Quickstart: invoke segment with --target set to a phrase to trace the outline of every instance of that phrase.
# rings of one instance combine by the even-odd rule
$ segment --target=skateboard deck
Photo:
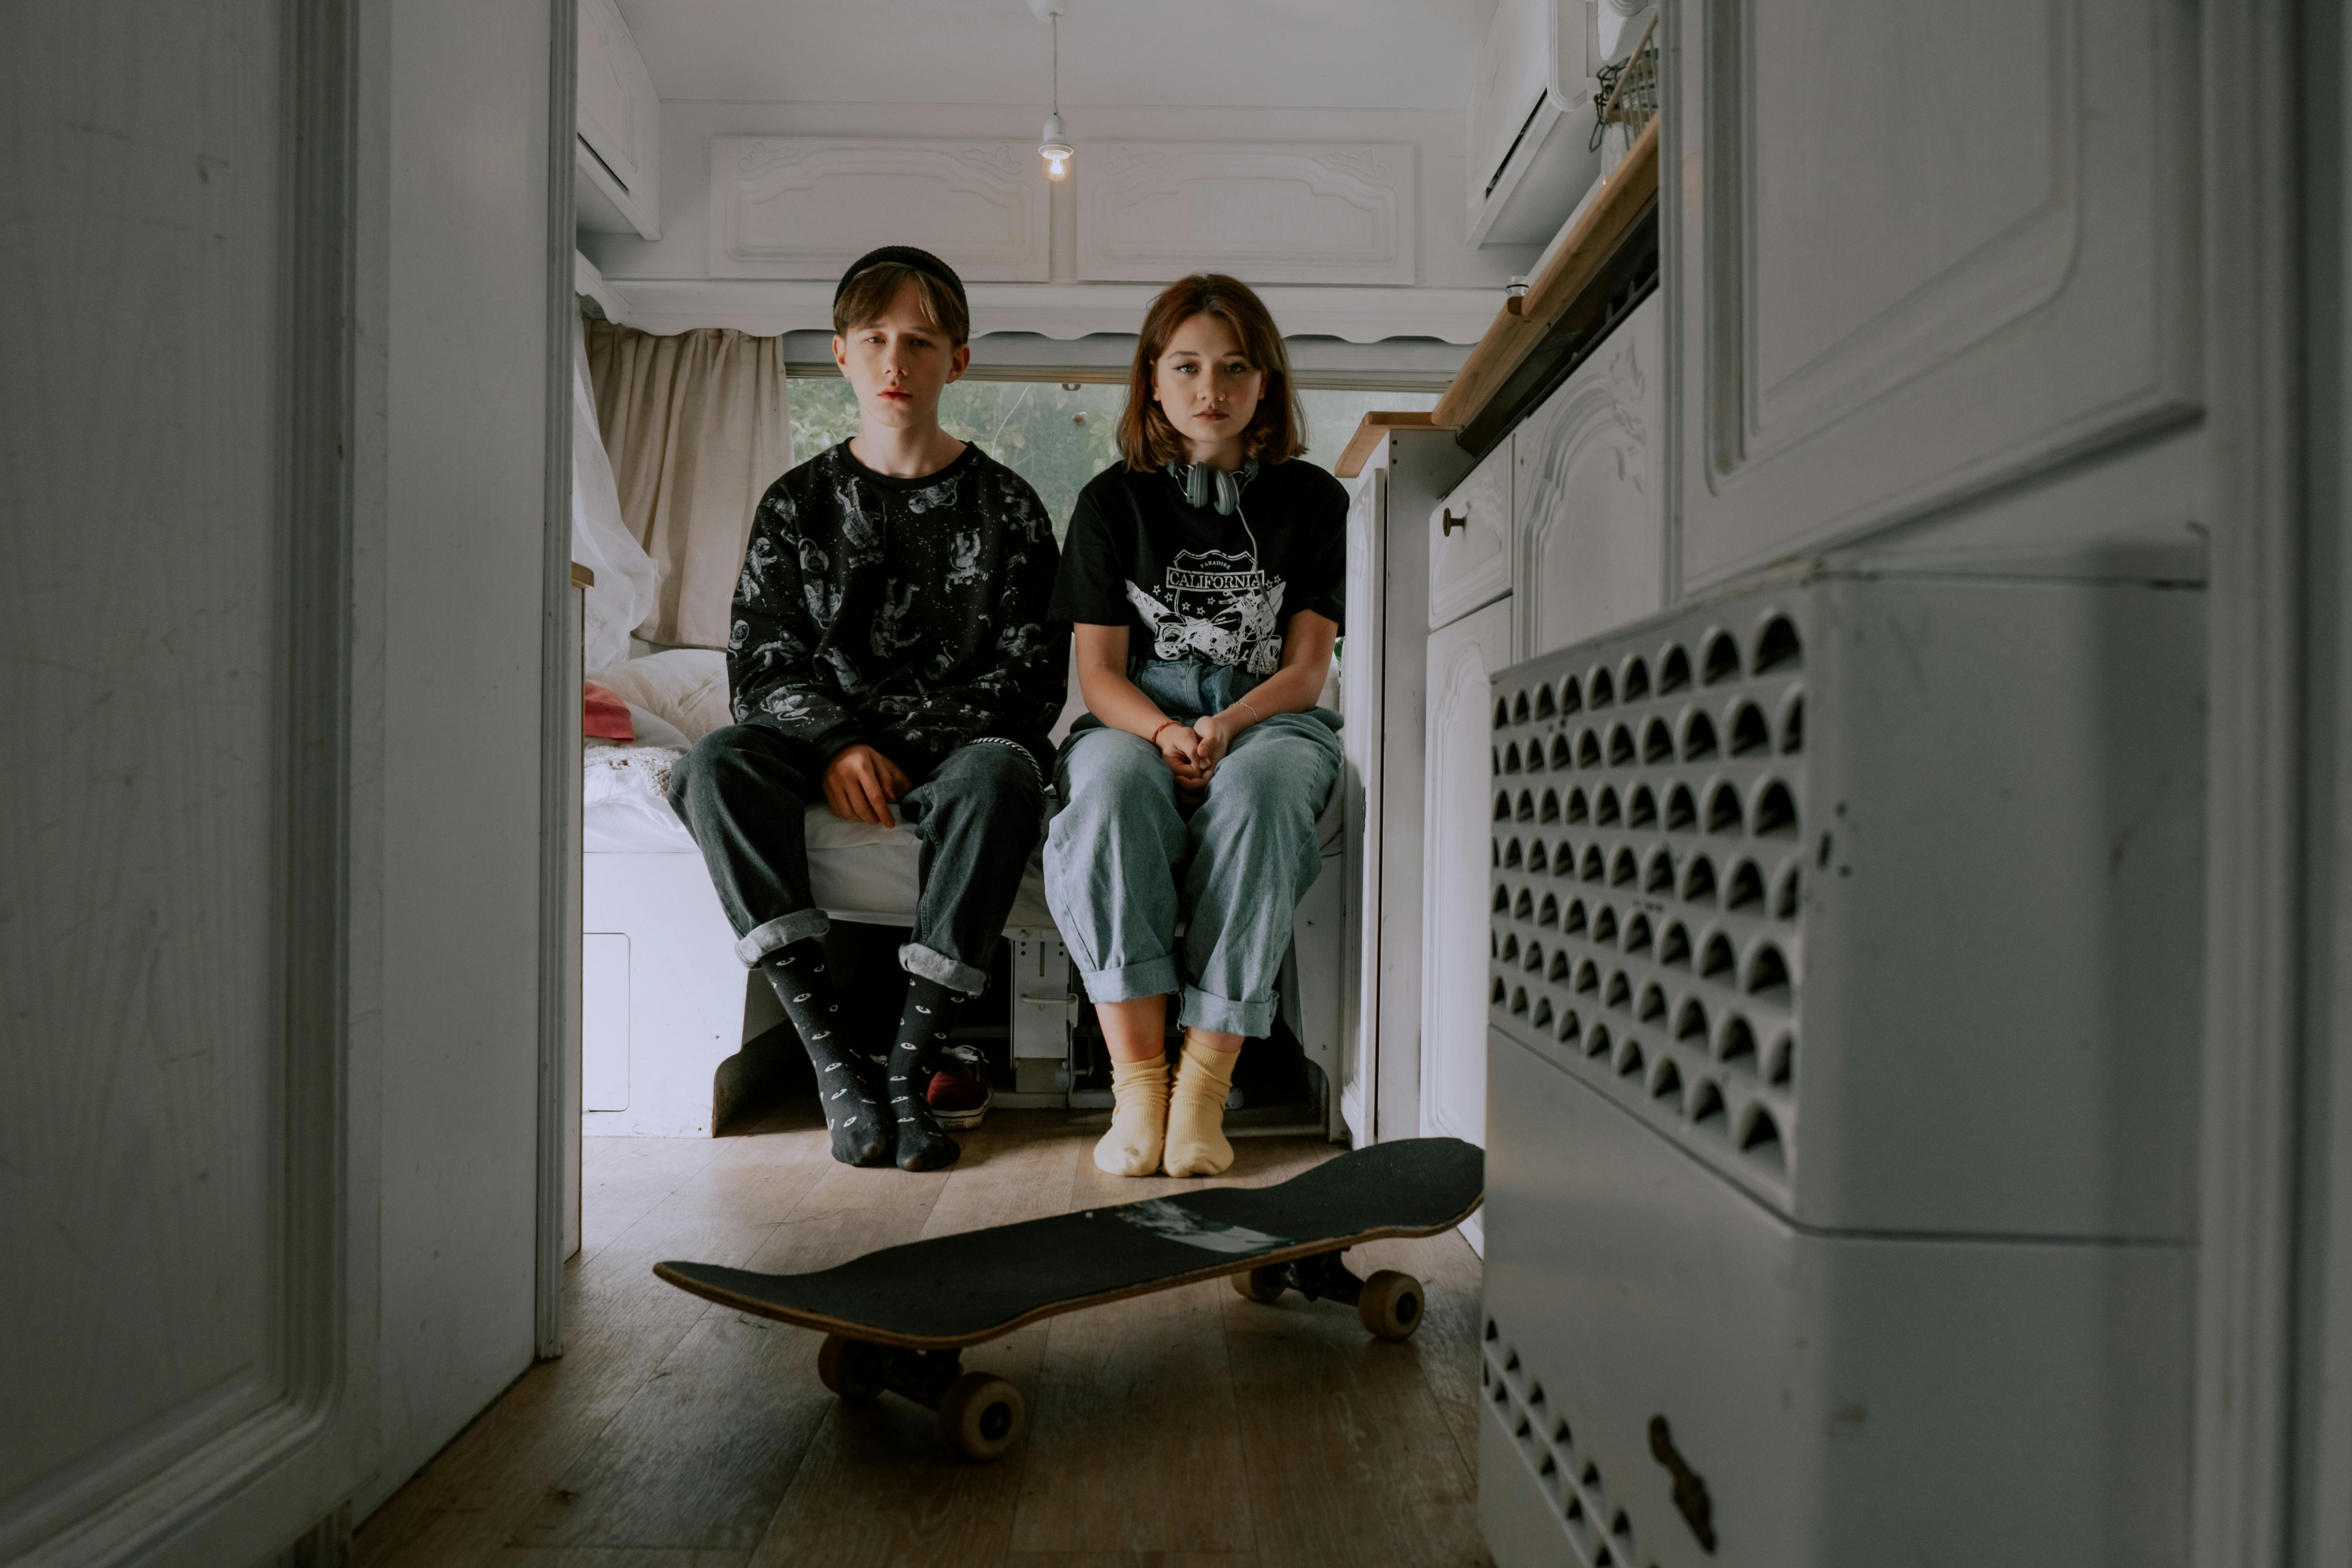
[[[877,1345],[925,1351],[961,1348],[994,1339],[1038,1319],[1208,1279],[1244,1273],[1270,1279],[1290,1264],[1293,1287],[1313,1292],[1317,1282],[1332,1279],[1348,1300],[1360,1284],[1338,1267],[1334,1254],[1363,1241],[1433,1235],[1451,1228],[1475,1211],[1483,1197],[1483,1152],[1457,1139],[1426,1138],[1385,1143],[1341,1154],[1282,1184],[1264,1188],[1216,1187],[885,1247],[830,1269],[777,1276],[681,1260],[656,1264],[656,1276],[682,1289],[735,1310]],[[1329,1257],[1323,1274],[1307,1272]]]

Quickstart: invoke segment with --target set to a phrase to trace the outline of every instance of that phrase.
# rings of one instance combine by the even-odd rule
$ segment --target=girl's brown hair
[[[1265,304],[1245,284],[1227,275],[1202,273],[1183,278],[1166,289],[1149,308],[1139,332],[1129,379],[1128,404],[1117,428],[1117,447],[1129,469],[1148,472],[1185,458],[1184,442],[1152,396],[1152,370],[1177,328],[1195,315],[1213,314],[1231,327],[1249,364],[1265,373],[1265,385],[1253,420],[1243,435],[1244,456],[1268,463],[1286,460],[1305,453],[1305,418],[1297,401],[1284,341]]]

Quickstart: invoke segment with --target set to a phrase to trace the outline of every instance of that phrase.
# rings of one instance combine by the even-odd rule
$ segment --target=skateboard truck
[[[942,1438],[969,1458],[992,1461],[1009,1449],[1025,1426],[1025,1405],[1016,1386],[1001,1376],[962,1370],[960,1349],[916,1350],[876,1344],[836,1333],[825,1336],[817,1365],[822,1384],[847,1404],[868,1403],[888,1390],[936,1412]]]
[[[1313,1255],[1289,1263],[1254,1268],[1230,1276],[1235,1292],[1252,1300],[1272,1304],[1288,1289],[1295,1289],[1310,1300],[1329,1298],[1355,1307],[1364,1329],[1383,1340],[1402,1341],[1410,1337],[1420,1325],[1425,1296],[1420,1282],[1412,1276],[1394,1270],[1380,1270],[1362,1279],[1354,1275],[1342,1261],[1344,1249]]]

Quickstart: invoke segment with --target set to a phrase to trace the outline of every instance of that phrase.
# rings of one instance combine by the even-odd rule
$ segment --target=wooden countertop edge
[[[593,586],[595,579],[593,569],[575,562],[571,563],[571,586],[583,589]]]
[[[1366,412],[1333,468],[1338,477],[1349,479],[1360,475],[1363,466],[1386,433],[1392,428],[1452,428],[1441,424],[1432,412],[1376,411]]]
[[[1657,190],[1659,118],[1654,117],[1633,143],[1624,160],[1522,299],[1507,303],[1465,362],[1433,412],[1433,423],[1456,429],[1467,426],[1600,269]]]

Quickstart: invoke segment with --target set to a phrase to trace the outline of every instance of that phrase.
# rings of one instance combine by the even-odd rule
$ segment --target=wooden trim
[[[1439,421],[1432,412],[1367,411],[1342,453],[1333,472],[1341,479],[1354,479],[1361,473],[1364,465],[1391,428],[1457,428]]]
[[[595,577],[592,569],[574,561],[570,566],[571,584],[574,589],[586,589],[594,586]]]
[[[1660,114],[1644,128],[1618,168],[1520,299],[1507,301],[1464,363],[1432,416],[1434,425],[1455,429],[1469,427],[1552,327],[1600,273],[1658,191]]]

